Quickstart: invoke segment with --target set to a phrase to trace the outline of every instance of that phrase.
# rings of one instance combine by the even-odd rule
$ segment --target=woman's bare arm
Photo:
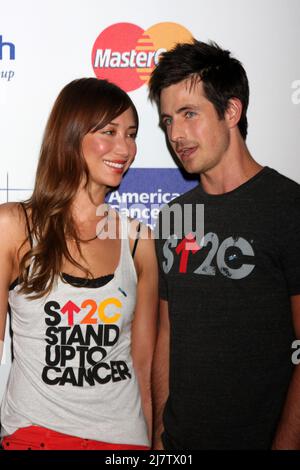
[[[135,256],[135,261],[138,274],[137,300],[132,328],[132,352],[133,362],[139,383],[143,409],[147,423],[150,442],[152,438],[152,409],[151,386],[151,374],[153,355],[155,346],[157,331],[158,289],[158,271],[154,245],[154,241],[151,237],[151,233],[149,229],[143,225]]]

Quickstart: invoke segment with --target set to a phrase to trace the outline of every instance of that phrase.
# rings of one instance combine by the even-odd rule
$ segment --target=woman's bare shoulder
[[[6,203],[0,204],[0,228],[1,238],[3,239],[11,240],[12,242],[18,240],[20,236],[24,236],[24,214],[22,209],[20,203],[16,202],[10,202]]]
[[[20,220],[20,217],[22,220],[22,213],[21,204],[17,202],[6,202],[8,203],[4,203],[0,204],[0,222],[4,224],[15,223]]]

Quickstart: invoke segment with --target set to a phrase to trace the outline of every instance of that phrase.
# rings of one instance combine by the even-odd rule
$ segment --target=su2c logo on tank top
[[[45,361],[47,365],[43,368],[42,379],[48,385],[61,385],[70,384],[74,386],[82,386],[100,384],[130,379],[131,377],[127,363],[121,360],[106,360],[108,350],[115,346],[120,336],[120,327],[116,324],[122,315],[122,301],[112,296],[97,303],[94,299],[84,299],[79,306],[71,300],[62,305],[54,300],[48,301],[44,307],[46,331]]]
[[[178,267],[178,272],[182,274],[193,273],[202,276],[215,276],[220,273],[227,278],[236,280],[248,277],[255,267],[254,260],[255,253],[251,244],[244,238],[237,236],[220,240],[216,233],[210,232],[204,235],[199,244],[198,244],[194,233],[191,232],[181,240],[175,235],[171,235],[165,242],[163,246],[163,260],[162,265],[163,271],[168,275],[174,266]],[[193,269],[189,270],[191,265],[193,265]]]

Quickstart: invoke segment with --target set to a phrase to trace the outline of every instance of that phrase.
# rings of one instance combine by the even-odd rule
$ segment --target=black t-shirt
[[[160,297],[169,302],[170,328],[170,393],[164,412],[164,442],[166,449],[259,449],[270,448],[283,405],[293,369],[291,358],[294,334],[289,296],[300,294],[300,185],[271,169],[266,167],[237,189],[222,195],[210,195],[204,192],[201,185],[174,200],[161,211],[156,236],[164,225],[164,238],[156,238],[156,245],[160,271]],[[180,222],[185,219],[186,226],[193,218],[192,232],[180,234]],[[201,220],[201,204],[204,205],[204,227]],[[168,213],[173,214],[168,228]]]

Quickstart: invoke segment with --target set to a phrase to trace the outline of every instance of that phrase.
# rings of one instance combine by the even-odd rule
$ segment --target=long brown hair
[[[26,210],[30,212],[32,229],[31,233],[35,241],[34,245],[22,258],[20,264],[20,274],[21,292],[29,294],[32,299],[40,298],[50,292],[57,275],[61,275],[61,266],[63,257],[86,273],[90,272],[75,261],[68,249],[66,241],[66,234],[74,238],[79,248],[79,240],[74,223],[71,216],[70,207],[82,180],[85,178],[87,186],[89,179],[88,169],[83,157],[81,147],[83,138],[87,133],[96,131],[102,128],[129,108],[133,110],[135,120],[138,127],[138,117],[136,109],[127,93],[114,84],[107,81],[94,78],[81,78],[73,81],[64,87],[56,99],[47,123],[41,147],[34,188],[32,196],[23,203]],[[26,269],[30,263],[30,270]]]

